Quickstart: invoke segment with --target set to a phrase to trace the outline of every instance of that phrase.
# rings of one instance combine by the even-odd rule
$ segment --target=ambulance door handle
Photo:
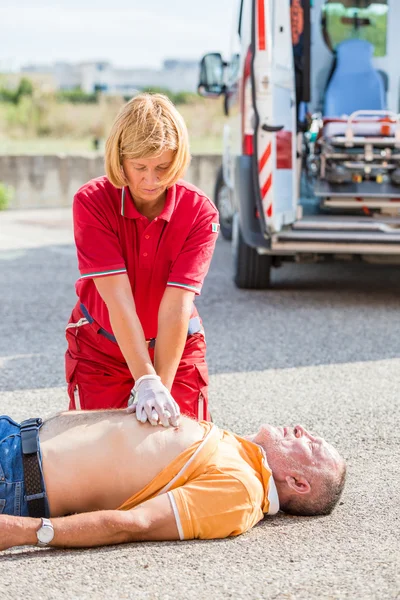
[[[274,133],[272,132],[278,132],[284,129],[284,125],[280,126],[272,126],[265,124],[263,124],[261,128],[262,128],[263,131]]]

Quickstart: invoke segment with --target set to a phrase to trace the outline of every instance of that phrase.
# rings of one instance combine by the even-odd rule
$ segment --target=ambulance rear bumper
[[[331,217],[323,217],[305,218],[293,224],[291,228],[274,235],[271,241],[271,254],[280,254],[319,253],[324,254],[343,254],[400,255],[400,218],[391,218],[383,219],[348,217]]]

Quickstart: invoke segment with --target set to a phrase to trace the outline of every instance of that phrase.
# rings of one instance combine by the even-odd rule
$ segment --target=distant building
[[[132,95],[139,90],[150,87],[164,88],[175,92],[184,91],[195,92],[197,88],[199,69],[199,63],[195,61],[172,59],[164,60],[162,68],[158,70],[149,68],[136,68],[132,69],[115,67],[107,61],[88,62],[76,64],[62,62],[58,62],[52,65],[26,65],[20,71],[27,76],[45,74],[54,78],[56,89],[69,90],[79,87],[88,94],[99,90],[111,95]]]
[[[25,76],[30,79],[35,86],[46,92],[54,92],[57,88],[54,76],[50,70],[39,68],[39,69],[28,73],[22,72],[7,72],[1,74],[1,85],[10,89],[16,89],[18,86],[21,78]]]

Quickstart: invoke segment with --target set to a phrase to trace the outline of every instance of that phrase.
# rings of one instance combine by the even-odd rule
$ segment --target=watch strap
[[[54,529],[52,524],[50,520],[46,518],[41,518],[41,526],[37,531],[37,540],[38,540],[37,544],[38,546],[43,547],[48,546],[48,545],[52,540],[54,536]],[[39,537],[39,535],[42,530],[50,530],[52,531],[52,535],[49,541],[43,542]]]

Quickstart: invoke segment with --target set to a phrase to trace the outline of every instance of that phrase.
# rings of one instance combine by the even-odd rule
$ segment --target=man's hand
[[[6,550],[13,547],[31,544],[36,544],[37,540],[36,533],[40,526],[40,519],[34,519],[27,517],[18,517],[7,515],[0,515],[0,551]]]
[[[126,409],[131,413],[136,412],[137,421],[144,423],[148,420],[153,425],[161,424],[166,427],[170,425],[177,427],[180,414],[180,409],[168,390],[162,383],[160,376],[150,374],[143,376],[137,380],[133,389],[135,393],[134,403]]]

